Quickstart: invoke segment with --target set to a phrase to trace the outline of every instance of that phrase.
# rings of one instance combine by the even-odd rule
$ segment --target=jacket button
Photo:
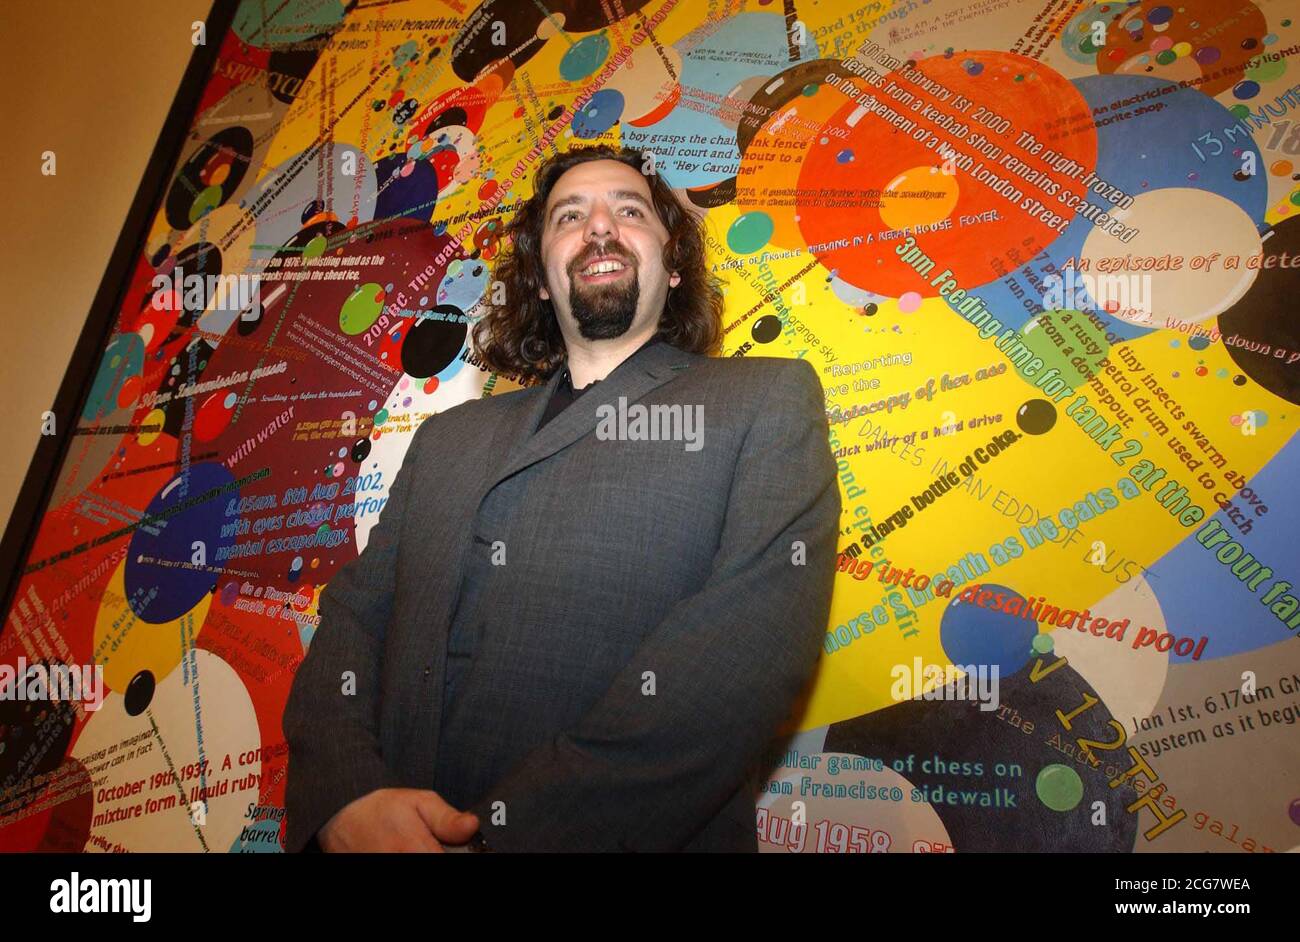
[[[431,673],[431,667],[425,666],[423,673],[424,677],[428,678]]]

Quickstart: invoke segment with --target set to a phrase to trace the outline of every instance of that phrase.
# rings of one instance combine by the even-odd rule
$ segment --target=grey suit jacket
[[[493,850],[756,850],[755,800],[770,741],[796,706],[816,666],[829,613],[841,503],[819,378],[810,363],[795,358],[707,358],[661,343],[642,348],[538,432],[534,431],[560,375],[534,387],[458,405],[429,417],[417,430],[364,550],[335,574],[320,595],[320,623],[293,683],[282,721],[289,747],[286,849],[300,851],[335,812],[356,798],[383,787],[436,788],[435,768],[446,768],[443,798],[476,813]],[[689,451],[683,441],[610,440],[598,424],[622,398],[629,404],[703,406],[703,447]],[[475,645],[462,662],[454,712],[443,715],[449,639],[471,630]],[[468,608],[462,605],[467,568],[491,575]],[[355,694],[342,693],[345,671],[355,673]],[[505,555],[489,569],[474,553]]]

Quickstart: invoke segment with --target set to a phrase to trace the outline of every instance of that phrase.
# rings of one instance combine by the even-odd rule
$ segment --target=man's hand
[[[383,788],[369,793],[342,808],[320,830],[318,838],[321,849],[326,852],[444,852],[443,844],[462,845],[469,841],[478,828],[478,817],[451,807],[438,793],[431,790],[406,788]]]

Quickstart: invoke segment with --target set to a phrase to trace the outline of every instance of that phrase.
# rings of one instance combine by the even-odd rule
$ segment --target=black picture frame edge
[[[25,563],[53,493],[55,481],[74,436],[76,418],[84,407],[101,353],[114,326],[132,272],[166,192],[192,122],[241,0],[214,0],[205,21],[205,44],[196,46],[149,159],[102,278],[52,407],[58,433],[40,437],[0,544],[0,570],[5,580],[2,599],[5,617],[0,626],[0,637],[5,634]]]

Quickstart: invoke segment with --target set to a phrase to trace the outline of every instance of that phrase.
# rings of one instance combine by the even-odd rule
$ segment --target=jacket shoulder
[[[807,360],[790,357],[755,356],[751,357],[727,357],[709,358],[704,361],[706,371],[721,378],[729,383],[779,384],[783,386],[814,388],[821,391],[821,383],[815,367]]]

